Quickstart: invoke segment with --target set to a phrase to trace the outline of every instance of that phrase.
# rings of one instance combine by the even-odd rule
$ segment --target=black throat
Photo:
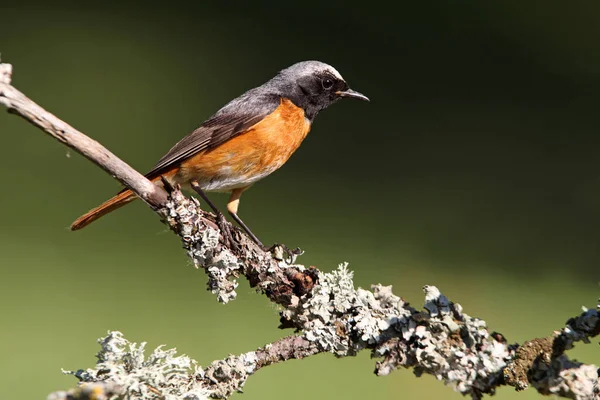
[[[305,117],[312,123],[317,114],[328,106],[320,96],[312,96],[304,91],[300,86],[293,84],[286,84],[284,85],[278,85],[278,92],[281,97],[291,100],[293,104],[303,109],[305,114]]]
[[[284,96],[288,98],[297,106],[303,109],[305,114],[305,117],[312,123],[318,112],[325,108],[325,104],[319,104],[319,98],[309,96],[304,93],[298,87],[298,90]]]
[[[308,120],[312,123],[320,110],[324,109],[317,104],[312,103],[306,99],[290,98],[290,99],[296,106],[300,107],[304,110],[305,116]]]

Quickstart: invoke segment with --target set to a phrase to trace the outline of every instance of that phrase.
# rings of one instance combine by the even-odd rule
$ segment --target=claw
[[[218,213],[217,218],[217,224],[221,232],[221,235],[223,239],[224,245],[237,253],[240,249],[239,243],[234,236],[235,231],[231,224],[227,221],[222,213]]]
[[[288,248],[285,244],[280,244],[276,243],[269,247],[262,246],[264,251],[272,253],[273,257],[276,259],[284,261],[288,264],[293,264],[298,256],[303,254],[304,252],[298,247],[292,250]]]

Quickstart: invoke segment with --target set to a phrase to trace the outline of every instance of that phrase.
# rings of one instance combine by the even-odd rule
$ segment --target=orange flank
[[[174,177],[175,181],[181,184],[194,180],[198,181],[205,191],[227,191],[237,188],[247,187],[278,169],[284,164],[297,149],[310,131],[310,123],[305,117],[302,108],[297,107],[289,99],[282,99],[279,107],[273,112],[243,133],[236,136],[217,147],[199,153],[183,161],[178,171]]]

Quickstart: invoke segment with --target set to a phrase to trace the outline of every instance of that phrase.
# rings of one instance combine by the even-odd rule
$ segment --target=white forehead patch
[[[334,76],[336,79],[343,80],[342,76],[335,68],[328,64],[322,62],[316,61],[303,61],[295,64],[279,72],[282,73],[280,74],[295,76],[319,73],[324,73],[326,72]]]
[[[344,80],[340,73],[333,67],[329,65],[328,65],[326,70],[336,77],[337,78],[341,80]]]

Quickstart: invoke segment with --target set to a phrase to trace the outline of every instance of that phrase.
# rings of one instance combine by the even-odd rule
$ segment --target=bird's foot
[[[236,252],[240,250],[239,242],[234,235],[235,235],[235,230],[233,226],[227,221],[225,217],[222,213],[218,213],[216,218],[216,222],[220,230],[224,245],[230,249]]]
[[[262,246],[264,251],[271,253],[275,259],[284,261],[289,264],[293,264],[298,256],[304,253],[298,246],[294,249],[290,249],[284,244],[276,243],[269,247]]]

